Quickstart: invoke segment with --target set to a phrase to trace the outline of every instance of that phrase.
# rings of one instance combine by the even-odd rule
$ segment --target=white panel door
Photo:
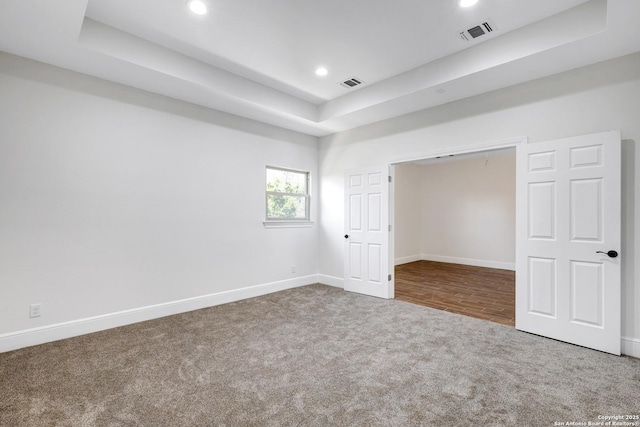
[[[596,134],[517,146],[516,320],[516,329],[619,355],[621,342],[620,281],[621,213],[621,146],[619,131]]]
[[[346,173],[345,180],[345,245],[344,286],[345,290],[388,299],[393,297],[392,283],[389,268],[389,194],[388,167],[352,170]]]

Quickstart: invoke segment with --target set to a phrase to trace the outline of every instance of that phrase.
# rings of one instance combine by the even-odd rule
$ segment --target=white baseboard
[[[460,264],[467,265],[491,268],[510,270],[515,271],[515,263],[502,262],[496,261],[472,259],[455,257],[442,256],[438,255],[426,254],[421,254],[421,260]]]
[[[397,258],[393,261],[395,266],[413,262],[419,261],[423,260],[421,255],[414,255],[410,256]]]
[[[344,279],[342,278],[331,276],[320,274],[318,276],[318,282],[322,284],[330,286],[337,287],[341,289],[344,289]]]
[[[118,312],[25,330],[0,335],[0,353],[95,332],[144,321],[227,303],[320,282],[318,274],[301,277],[206,295]]]
[[[284,290],[319,283],[344,289],[344,283],[343,278],[319,274],[302,277],[232,290],[176,301],[93,317],[4,334],[0,335],[0,353],[95,332],[144,321],[246,299]],[[622,337],[622,354],[633,357],[640,358],[640,339]]]
[[[640,339],[638,339],[627,337],[622,337],[621,354],[637,358],[640,358]]]

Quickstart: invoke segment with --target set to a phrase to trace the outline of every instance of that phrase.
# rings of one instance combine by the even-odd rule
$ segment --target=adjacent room
[[[0,3],[0,426],[49,425],[279,426],[556,425],[560,423],[639,423],[640,367],[640,106],[640,2],[633,0],[484,0],[402,1],[182,0],[25,0]],[[494,294],[472,289],[481,279]]]
[[[395,166],[394,202],[395,206],[394,242],[395,246],[395,298],[401,300],[513,326],[515,325],[515,181],[515,148],[502,149],[455,155],[446,155]]]

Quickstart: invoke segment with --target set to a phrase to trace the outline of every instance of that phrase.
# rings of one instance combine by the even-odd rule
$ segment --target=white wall
[[[233,292],[253,286],[267,285],[263,291],[318,282],[317,225],[310,228],[264,229],[265,165],[274,165],[311,171],[313,183],[317,183],[317,139],[202,108],[6,54],[0,53],[0,350],[66,335],[51,332],[65,327],[75,334],[173,311],[166,306],[177,302],[174,312],[235,298]],[[96,317],[111,318],[97,325],[74,329],[73,323]],[[28,315],[30,303],[42,303],[42,317],[31,319]],[[312,187],[312,217],[317,218],[317,184]],[[237,292],[239,298],[260,292]]]
[[[627,354],[640,355],[640,253],[638,248],[640,223],[640,154],[634,145],[640,138],[640,53],[323,138],[318,152],[316,138],[290,132],[0,53],[0,351],[9,348],[16,337],[32,344],[42,337],[41,331],[54,331],[47,337],[60,337],[55,331],[69,327],[78,334],[93,327],[73,328],[74,322],[105,318],[96,328],[118,323],[115,313],[130,321],[146,307],[163,307],[179,301],[178,308],[196,307],[201,296],[221,295],[221,299],[203,298],[202,304],[253,294],[247,287],[265,285],[265,291],[316,281],[340,284],[343,271],[343,190],[345,169],[363,166],[383,165],[451,149],[526,136],[533,142],[619,128],[623,138],[623,248],[623,329]],[[301,229],[264,229],[264,164],[310,170],[314,178],[313,200],[317,202],[311,215],[321,226]],[[42,318],[29,319],[28,304],[42,303]]]
[[[423,166],[409,163],[395,166],[394,202],[395,208],[394,229],[395,264],[399,264],[421,260],[422,248],[421,236],[423,228],[422,196],[423,174]]]
[[[333,277],[336,283],[343,274],[343,193],[342,186],[344,170],[352,168],[393,163],[401,160],[426,157],[431,153],[460,148],[474,144],[482,145],[524,136],[534,142],[617,129],[621,131],[623,140],[623,246],[620,251],[623,257],[623,334],[625,338],[624,353],[640,355],[640,277],[636,266],[640,265],[639,237],[640,205],[640,175],[635,172],[640,166],[640,154],[635,146],[640,139],[640,53],[568,72],[461,101],[426,110],[323,138],[320,143],[321,205],[322,228],[320,232],[320,271],[324,276]]]
[[[395,204],[396,215],[395,228],[396,232],[395,251],[396,263],[408,262],[420,259],[515,270],[515,153],[492,155],[488,152],[486,157],[472,158],[458,158],[444,162],[437,160],[428,165],[403,164],[396,166],[395,194],[401,193]]]

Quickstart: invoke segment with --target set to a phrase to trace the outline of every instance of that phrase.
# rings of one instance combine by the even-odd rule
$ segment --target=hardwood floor
[[[515,325],[515,271],[427,261],[417,261],[395,267],[395,299],[512,326]]]

